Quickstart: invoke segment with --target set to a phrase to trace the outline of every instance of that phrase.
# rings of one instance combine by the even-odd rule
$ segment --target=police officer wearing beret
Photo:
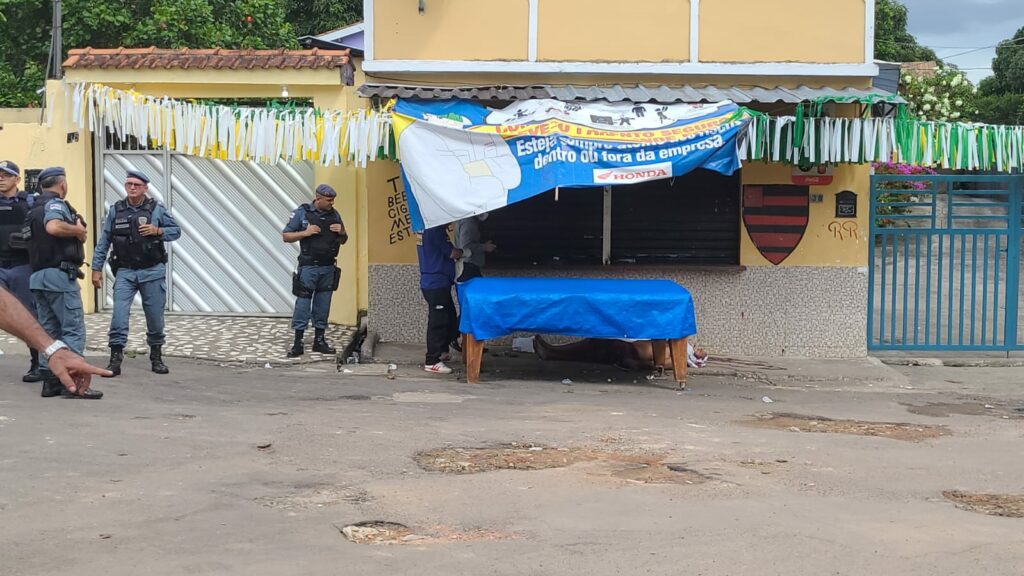
[[[328,184],[320,184],[315,191],[315,200],[311,203],[302,204],[293,212],[289,221],[282,231],[283,240],[287,243],[300,242],[300,252],[297,271],[293,276],[293,293],[296,297],[292,326],[295,332],[294,343],[286,356],[293,358],[304,354],[303,336],[311,318],[315,331],[313,351],[333,355],[336,351],[326,342],[325,335],[332,294],[338,287],[340,279],[340,269],[336,267],[336,259],[342,244],[347,242],[348,236],[339,213],[333,207],[337,192]]]
[[[87,238],[86,223],[65,200],[68,190],[64,167],[51,167],[40,171],[39,184],[41,192],[26,217],[23,235],[28,243],[29,260],[32,270],[29,285],[34,297],[39,322],[56,341],[45,352],[40,360],[40,371],[43,378],[42,397],[65,395],[65,388],[61,381],[49,368],[47,360],[58,348],[67,347],[81,356],[85,346],[85,327],[82,300],[78,280],[84,276],[80,269],[84,262],[84,243]],[[84,393],[69,396],[76,398],[99,399],[104,395],[98,390],[89,389]]]
[[[3,160],[0,164],[0,285],[13,293],[24,306],[31,312],[35,311],[34,299],[29,288],[29,278],[32,272],[27,249],[22,236],[22,229],[29,210],[32,206],[36,197],[18,189],[20,181],[20,169],[13,161]],[[25,382],[39,382],[42,378],[39,371],[39,351],[30,348],[31,360],[30,370],[21,378]]]
[[[150,179],[142,172],[132,170],[127,172],[124,186],[127,197],[115,203],[107,213],[95,251],[92,263],[92,284],[97,288],[102,287],[102,270],[111,249],[110,265],[115,277],[113,292],[114,307],[108,337],[110,352],[109,370],[116,376],[120,374],[123,360],[123,351],[128,339],[130,309],[136,293],[140,293],[147,326],[147,343],[150,347],[150,357],[152,372],[165,375],[170,372],[162,359],[162,347],[165,343],[164,316],[166,301],[166,271],[167,253],[164,243],[177,240],[180,236],[180,228],[164,206],[157,200],[147,195]]]

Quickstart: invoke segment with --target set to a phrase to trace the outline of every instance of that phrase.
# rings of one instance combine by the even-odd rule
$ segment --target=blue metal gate
[[[874,350],[906,350],[1007,351],[1024,349],[1024,320],[1021,316],[1020,282],[1022,271],[1021,249],[1023,221],[1024,176],[925,176],[876,175],[871,178],[870,212],[872,241],[869,255],[868,348]]]

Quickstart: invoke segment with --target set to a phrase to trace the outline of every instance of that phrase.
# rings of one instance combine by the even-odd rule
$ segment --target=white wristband
[[[56,340],[43,351],[44,356],[48,361],[52,355],[61,349],[68,349],[69,347],[62,340]]]

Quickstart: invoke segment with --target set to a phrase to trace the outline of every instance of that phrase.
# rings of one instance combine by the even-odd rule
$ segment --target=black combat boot
[[[121,367],[123,360],[123,346],[110,346],[110,360],[107,369],[113,373],[113,377],[119,376],[121,373]]]
[[[43,380],[41,396],[45,398],[59,396],[75,399],[100,399],[104,396],[101,391],[90,389],[83,394],[79,395],[70,393],[56,376],[49,370],[40,370]]]
[[[289,358],[293,358],[301,356],[304,354],[304,346],[303,342],[304,334],[304,330],[296,330],[295,333],[294,342],[292,348],[288,351],[287,356]]]
[[[150,356],[152,371],[158,374],[169,374],[169,368],[164,363],[162,359],[162,345],[153,345],[151,347]]]
[[[39,352],[34,349],[30,349],[31,362],[29,371],[23,376],[22,381],[24,382],[33,383],[42,381],[42,376],[40,372],[39,359]]]
[[[335,354],[337,351],[328,344],[325,338],[325,329],[315,329],[315,335],[313,347],[313,351],[324,354]]]

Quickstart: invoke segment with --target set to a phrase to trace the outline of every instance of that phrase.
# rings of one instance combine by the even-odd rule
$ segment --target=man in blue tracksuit
[[[27,248],[22,237],[22,231],[26,217],[36,197],[18,189],[20,181],[20,169],[13,161],[3,160],[0,164],[0,286],[12,292],[30,312],[35,313],[34,299],[29,288],[29,279],[32,273]],[[38,382],[42,380],[39,368],[39,352],[30,348],[31,360],[30,370],[21,378],[25,382]]]
[[[140,293],[147,326],[147,343],[150,347],[151,368],[154,373],[166,375],[170,371],[162,359],[162,347],[165,343],[164,320],[166,301],[166,269],[167,255],[164,243],[177,240],[181,233],[180,228],[164,206],[157,200],[147,195],[150,180],[144,173],[132,170],[127,172],[125,183],[126,198],[118,201],[108,211],[96,246],[92,266],[92,283],[97,289],[102,287],[102,269],[112,246],[110,264],[115,277],[113,292],[114,307],[108,337],[110,352],[109,370],[116,376],[120,374],[123,360],[123,351],[128,339],[130,309],[136,293]]]
[[[444,363],[449,354],[449,347],[458,340],[459,328],[451,291],[455,278],[455,260],[463,256],[462,250],[454,248],[448,238],[446,225],[425,229],[417,246],[421,290],[428,305],[428,321],[426,337],[427,348],[424,366],[426,372],[440,374],[449,374],[453,370]]]

